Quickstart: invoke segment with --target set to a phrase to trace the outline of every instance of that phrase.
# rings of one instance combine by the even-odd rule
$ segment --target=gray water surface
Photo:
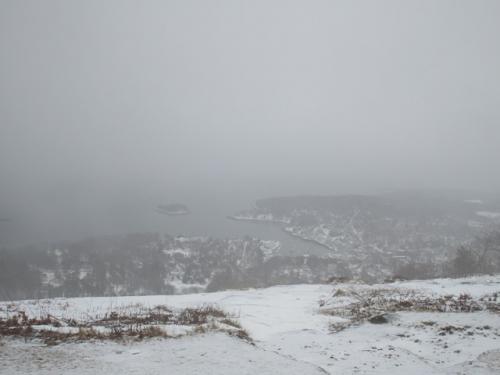
[[[228,217],[239,211],[251,207],[256,198],[235,194],[178,194],[153,194],[139,197],[133,196],[128,199],[107,197],[99,200],[70,200],[67,205],[52,205],[32,204],[19,211],[13,220],[3,224],[0,233],[0,245],[25,244],[44,241],[51,243],[63,240],[77,240],[87,237],[110,235],[118,235],[135,232],[157,232],[163,234],[193,236],[204,236],[216,238],[241,238],[245,236],[267,240],[278,240],[281,244],[280,255],[299,255],[308,254],[323,255],[328,253],[327,249],[320,245],[294,237],[283,231],[283,224],[232,220]],[[191,213],[187,215],[171,216],[155,212],[158,204],[181,203],[187,205]]]

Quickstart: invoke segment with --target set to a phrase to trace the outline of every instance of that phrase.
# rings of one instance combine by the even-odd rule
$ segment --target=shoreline
[[[253,218],[244,218],[232,216],[227,216],[228,219],[236,221],[257,223],[277,225],[280,227],[281,231],[294,238],[305,242],[312,243],[328,250],[331,252],[335,251],[331,247],[316,240],[308,238],[306,238],[292,232],[286,230],[283,226],[285,224],[290,224],[287,222],[276,220],[265,220]],[[331,254],[326,254],[324,255],[331,256]]]

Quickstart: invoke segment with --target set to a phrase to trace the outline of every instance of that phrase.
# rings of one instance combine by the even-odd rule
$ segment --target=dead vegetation
[[[206,305],[201,307],[176,310],[170,309],[165,306],[156,306],[152,308],[147,308],[143,306],[134,306],[134,308],[111,311],[98,319],[91,319],[80,321],[57,318],[49,314],[38,318],[31,318],[23,311],[19,311],[4,319],[0,318],[0,338],[9,336],[30,339],[39,339],[47,345],[55,345],[63,342],[72,341],[76,342],[94,340],[142,340],[146,338],[160,338],[177,337],[183,335],[201,334],[209,332],[224,332],[232,336],[251,342],[251,338],[236,320],[218,307],[211,305]],[[183,328],[183,334],[169,334],[170,328]]]
[[[352,325],[368,321],[374,324],[383,324],[389,322],[391,313],[402,312],[463,312],[468,313],[485,310],[498,313],[500,309],[498,302],[498,295],[486,296],[479,299],[474,299],[468,294],[437,296],[426,296],[412,290],[370,289],[360,291],[337,289],[329,303],[320,300],[320,311],[325,314],[346,318],[347,322],[335,323],[330,326],[331,330],[337,332]]]
[[[185,325],[196,324],[206,324],[212,318],[220,318],[222,319],[227,317],[225,312],[216,307],[210,305],[205,307],[197,308],[186,308],[178,315],[177,320],[177,324]]]

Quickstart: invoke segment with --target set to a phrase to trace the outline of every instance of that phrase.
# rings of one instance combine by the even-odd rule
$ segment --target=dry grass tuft
[[[413,290],[373,289],[363,290],[358,292],[338,289],[333,293],[333,298],[349,298],[352,302],[340,306],[328,307],[325,301],[320,301],[321,312],[325,314],[342,317],[347,319],[347,323],[333,323],[330,328],[333,332],[337,332],[354,324],[358,324],[367,321],[372,321],[376,317],[381,317],[391,313],[400,312],[463,312],[467,313],[486,310],[494,312],[500,312],[500,307],[496,300],[495,296],[485,297],[481,299],[474,299],[471,295],[467,294],[440,296],[436,297],[423,295]]]
[[[123,340],[127,339],[142,340],[148,338],[168,338],[167,327],[175,325],[186,326],[188,334],[191,326],[191,334],[202,334],[208,332],[219,331],[238,337],[247,341],[251,341],[247,332],[243,330],[240,324],[217,306],[207,305],[196,308],[187,308],[175,311],[164,306],[157,306],[153,308],[147,308],[141,305],[134,305],[126,309],[122,308],[117,311],[111,311],[98,319],[91,319],[79,322],[73,319],[69,320],[64,320],[48,314],[43,317],[29,319],[27,314],[21,311],[5,319],[0,319],[0,337],[5,336],[22,337],[26,339],[39,339],[47,345],[56,345],[62,342],[72,341],[107,340]]]

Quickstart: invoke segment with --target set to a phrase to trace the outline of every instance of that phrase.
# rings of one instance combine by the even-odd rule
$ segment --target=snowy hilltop
[[[326,285],[298,285],[200,294],[29,300],[0,303],[0,374],[120,374],[144,373],[193,374],[206,373],[229,374],[342,374],[357,373],[380,374],[498,374],[500,370],[500,275],[451,279],[441,279],[368,285],[356,282],[342,282]]]

